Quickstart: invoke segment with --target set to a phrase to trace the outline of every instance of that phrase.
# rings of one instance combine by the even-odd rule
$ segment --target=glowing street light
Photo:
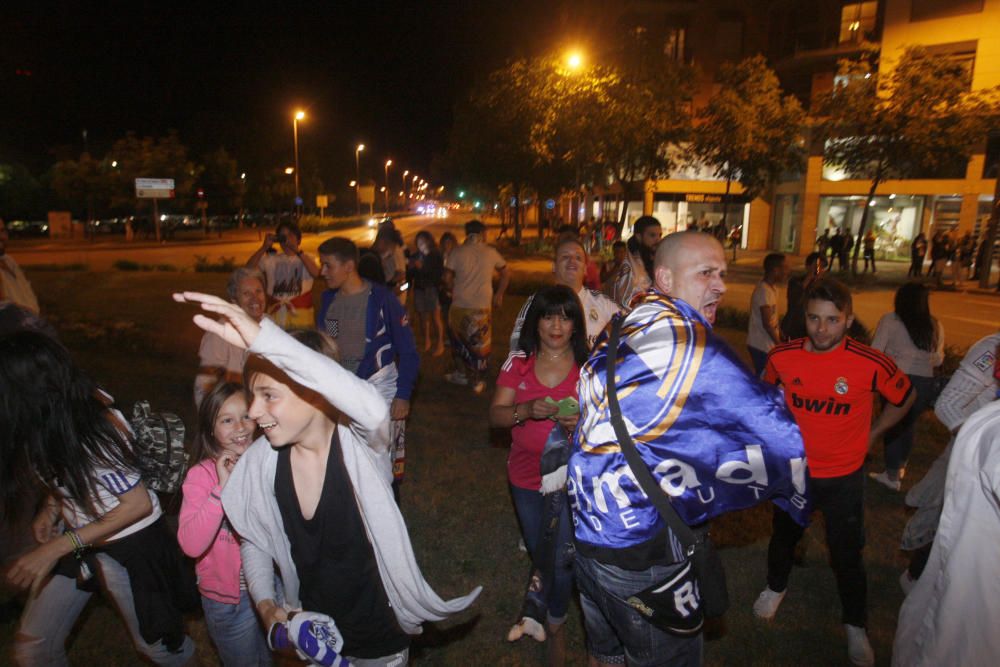
[[[389,208],[389,168],[393,162],[390,158],[385,163],[385,186],[381,189],[385,194],[385,212],[388,216]]]
[[[296,172],[295,168],[290,166],[291,167],[286,167],[284,171],[286,175],[291,175],[295,173],[297,173]]]
[[[295,202],[297,215],[300,216],[302,211],[299,186],[299,158],[297,132],[298,122],[305,118],[305,112],[301,110],[297,110],[293,117],[293,134],[294,156],[295,163],[294,167],[295,185]]]
[[[356,161],[356,179],[355,183],[356,197],[356,214],[360,216],[360,180],[359,157],[360,153],[365,148],[364,144],[358,144],[355,151]]]
[[[573,50],[566,55],[566,65],[572,70],[577,70],[583,65],[583,56],[581,52],[577,50]]]

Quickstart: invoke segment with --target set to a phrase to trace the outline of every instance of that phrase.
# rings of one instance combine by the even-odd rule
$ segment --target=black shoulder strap
[[[617,392],[615,375],[620,333],[625,316],[614,319],[608,344],[606,376],[606,386],[611,422],[623,453],[634,476],[641,488],[656,508],[658,512],[683,545],[686,553],[691,554],[697,542],[696,534],[683,521],[672,507],[666,495],[657,484],[648,467],[641,458],[623,422]]]

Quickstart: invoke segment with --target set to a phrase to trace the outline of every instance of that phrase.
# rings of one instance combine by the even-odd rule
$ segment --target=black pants
[[[842,606],[842,623],[860,627],[866,627],[866,612],[867,583],[862,553],[865,541],[863,518],[863,467],[843,477],[809,479],[814,509],[823,512],[826,529],[826,540]],[[792,566],[795,547],[803,535],[804,529],[794,522],[786,512],[774,507],[773,531],[768,550],[768,587],[775,592],[785,591]]]

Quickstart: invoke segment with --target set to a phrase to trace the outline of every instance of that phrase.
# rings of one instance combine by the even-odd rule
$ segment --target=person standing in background
[[[912,449],[916,420],[933,402],[934,369],[944,361],[944,331],[940,321],[931,316],[929,302],[929,290],[921,283],[911,282],[900,287],[895,294],[894,312],[884,315],[879,322],[871,346],[891,357],[910,380],[916,394],[915,402],[903,419],[886,432],[884,445],[885,453],[885,471],[868,473],[871,478],[893,491],[899,491],[909,454]]]
[[[314,260],[299,248],[302,236],[299,227],[291,222],[282,222],[276,228],[274,234],[267,234],[262,245],[247,261],[247,268],[258,268],[265,274],[269,300],[267,312],[275,322],[284,329],[312,328],[314,317],[312,298],[313,281],[319,274],[319,268]],[[274,251],[274,243],[279,243],[280,252]]]
[[[788,272],[788,262],[784,255],[779,253],[771,253],[765,257],[763,264],[764,276],[755,288],[751,296],[749,324],[747,342],[755,376],[759,377],[766,364],[768,351],[781,341],[777,308],[777,287],[786,280]]]

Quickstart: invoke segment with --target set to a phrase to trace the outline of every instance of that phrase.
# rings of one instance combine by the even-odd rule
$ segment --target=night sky
[[[511,58],[558,46],[552,26],[565,25],[568,12],[556,9],[561,3],[486,0],[482,2],[250,4],[205,2],[195,9],[173,3],[13,3],[0,10],[0,160],[22,162],[38,174],[58,159],[77,158],[83,149],[82,131],[87,130],[90,153],[100,155],[129,129],[141,135],[158,135],[174,128],[195,157],[223,145],[246,170],[274,168],[292,161],[292,111],[301,106],[309,116],[300,126],[300,156],[304,175],[312,168],[327,181],[354,176],[354,145],[363,141],[362,175],[379,177],[386,157],[392,157],[395,167],[426,174],[433,155],[445,151],[455,103],[481,77]]]

